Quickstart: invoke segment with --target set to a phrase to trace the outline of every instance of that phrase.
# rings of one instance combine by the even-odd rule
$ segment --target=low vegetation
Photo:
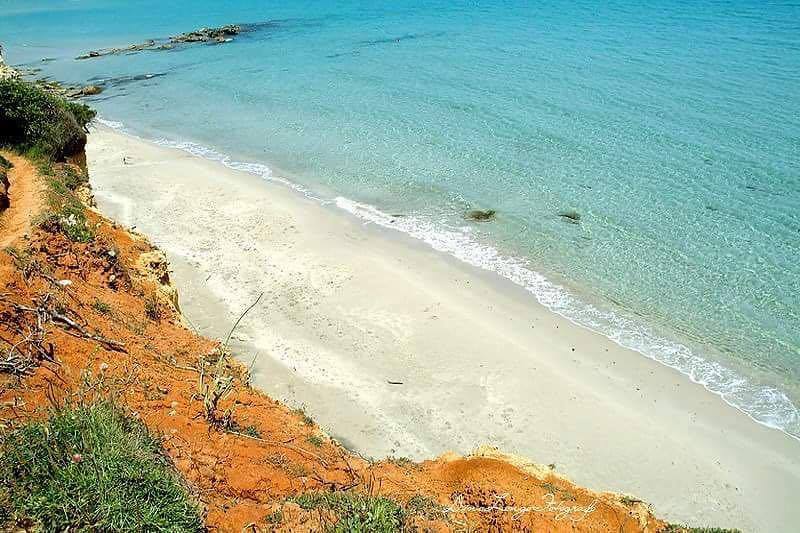
[[[403,530],[406,519],[406,513],[399,504],[388,498],[371,496],[350,492],[321,492],[305,494],[297,497],[292,500],[305,510],[322,510],[331,512],[336,516],[326,530],[337,533],[352,533],[368,531],[378,533],[391,533]]]
[[[318,435],[311,435],[307,437],[307,441],[311,444],[316,447],[320,447],[325,443],[324,438]]]
[[[104,315],[109,315],[112,313],[112,309],[110,305],[98,299],[97,299],[92,303],[92,308],[96,311]]]
[[[36,160],[39,167],[39,172],[47,177],[48,191],[48,208],[39,219],[38,226],[52,233],[61,233],[74,242],[91,242],[94,238],[94,231],[87,219],[85,205],[76,193],[77,188],[83,183],[82,175],[70,165],[59,165],[55,167],[45,160]]]
[[[711,528],[695,528],[677,524],[668,524],[665,528],[658,532],[661,533],[741,533],[741,531],[737,529]]]
[[[10,147],[59,162],[82,152],[86,143],[86,126],[95,116],[95,112],[86,105],[71,101],[43,89],[37,85],[20,79],[11,78],[0,80],[0,145]]]
[[[198,531],[202,529],[202,521],[198,507],[189,495],[183,483],[161,451],[159,441],[150,434],[143,425],[109,402],[101,402],[88,406],[73,406],[55,411],[50,418],[42,422],[31,422],[2,437],[0,445],[0,522],[14,523],[48,531],[86,530],[99,531]]]
[[[294,408],[293,412],[300,416],[304,424],[309,426],[313,426],[314,422],[312,417],[306,412],[304,407],[299,407],[295,409]]]

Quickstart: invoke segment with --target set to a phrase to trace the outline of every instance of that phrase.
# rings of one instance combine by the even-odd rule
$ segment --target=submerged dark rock
[[[479,222],[483,222],[493,220],[496,216],[496,211],[492,209],[483,210],[477,209],[467,211],[464,215],[466,219]]]
[[[146,50],[156,51],[173,49],[176,45],[201,43],[218,44],[232,41],[234,37],[244,31],[241,25],[226,25],[221,27],[203,28],[167,38],[154,39],[120,48],[110,48],[90,51],[75,58],[81,60],[106,56],[135,53]]]
[[[100,86],[104,88],[109,87],[117,87],[132,83],[150,80],[167,75],[167,72],[157,72],[155,73],[149,73],[123,76],[106,78],[100,77],[94,77],[87,80],[94,85]]]
[[[574,224],[578,224],[580,222],[581,216],[577,211],[573,210],[566,210],[558,212],[558,216],[563,218],[567,221]]]
[[[103,92],[103,87],[99,85],[89,85],[69,93],[69,96],[74,97],[79,97],[92,96],[97,95]]]
[[[143,43],[140,43],[121,48],[112,48],[100,50],[94,50],[75,58],[79,60],[100,57],[108,55],[114,55],[126,53],[135,53],[144,50],[152,49],[156,44],[154,40],[149,40]]]
[[[194,43],[198,42],[215,43],[229,42],[233,36],[238,35],[242,30],[241,25],[226,25],[221,27],[211,28],[203,28],[190,32],[181,34],[177,36],[170,37],[170,42],[175,43]]]

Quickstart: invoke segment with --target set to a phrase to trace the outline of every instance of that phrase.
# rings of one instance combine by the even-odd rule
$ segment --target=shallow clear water
[[[198,153],[205,146],[262,172],[268,166],[343,208],[388,227],[404,230],[466,261],[496,271],[529,288],[546,306],[684,372],[759,420],[800,437],[800,219],[800,3],[741,1],[694,3],[670,0],[644,7],[640,2],[406,1],[379,4],[353,1],[279,2],[32,1],[10,0],[1,5],[0,36],[11,64],[31,63],[58,80],[74,82],[164,73],[146,80],[117,80],[92,102],[102,115],[145,137],[179,144]],[[206,26],[233,23],[266,23],[226,44],[74,61],[74,56],[94,48],[120,46]],[[478,226],[463,221],[463,211],[475,207],[497,209],[498,220]],[[581,213],[580,224],[570,224],[557,214],[568,208]]]

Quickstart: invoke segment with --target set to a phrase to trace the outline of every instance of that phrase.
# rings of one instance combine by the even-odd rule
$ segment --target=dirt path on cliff
[[[10,207],[0,215],[0,249],[10,246],[15,241],[30,232],[33,220],[41,211],[44,205],[44,185],[34,165],[26,159],[3,150],[0,154],[11,162],[15,166],[7,172],[10,183],[9,193],[10,201]]]

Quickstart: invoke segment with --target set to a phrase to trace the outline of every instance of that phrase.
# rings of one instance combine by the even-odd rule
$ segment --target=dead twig
[[[276,441],[261,438],[230,430],[226,430],[227,433],[257,441],[273,446],[280,447],[294,451],[308,458],[314,459],[320,462],[326,469],[328,466],[324,459],[318,455],[298,447]]]
[[[225,414],[220,417],[217,413],[220,401],[232,391],[233,387],[234,376],[226,370],[226,352],[224,348],[217,349],[218,358],[214,367],[213,374],[207,380],[206,369],[206,362],[202,357],[199,366],[200,373],[199,380],[199,395],[202,399],[203,403],[205,418],[214,425],[222,427],[228,427],[231,416],[230,413]]]
[[[62,323],[79,332],[81,337],[92,340],[99,343],[112,350],[116,351],[127,352],[126,348],[124,343],[101,336],[90,333],[76,322],[65,316],[58,313],[52,312],[53,321]]]
[[[45,324],[49,322],[57,323],[65,326],[78,332],[80,337],[95,341],[115,351],[126,351],[124,343],[88,332],[84,327],[64,314],[58,312],[51,308],[49,302],[52,294],[48,293],[40,298],[40,304],[36,307],[31,307],[11,302],[7,302],[17,311],[32,313],[36,314],[39,325],[42,329]],[[5,301],[1,297],[0,301]]]
[[[237,319],[228,333],[224,342],[224,346],[228,346],[230,339],[234,331],[246,314],[258,304],[264,293],[262,292],[257,298]]]

